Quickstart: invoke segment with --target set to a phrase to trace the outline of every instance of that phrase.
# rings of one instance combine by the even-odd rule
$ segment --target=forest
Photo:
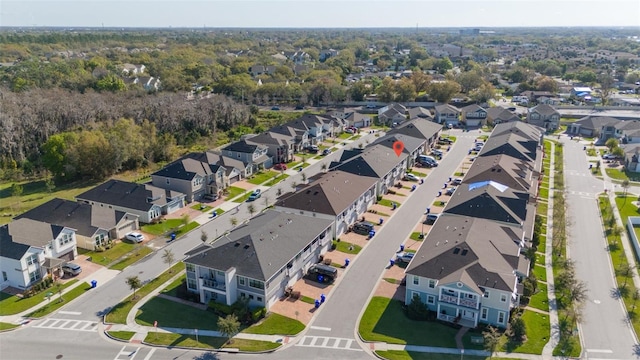
[[[0,179],[15,180],[48,172],[59,181],[82,179],[103,179],[119,172],[168,161],[191,149],[206,148],[237,138],[242,131],[263,132],[258,120],[262,112],[259,107],[280,104],[321,106],[338,105],[346,101],[362,101],[374,93],[380,102],[430,101],[447,102],[456,96],[480,103],[487,102],[498,94],[511,95],[514,91],[535,90],[557,91],[556,77],[610,89],[615,79],[634,83],[639,79],[636,60],[640,55],[640,43],[632,38],[633,30],[587,29],[496,29],[495,33],[478,36],[464,36],[451,29],[293,30],[192,29],[104,30],[69,31],[62,29],[34,31],[4,29],[0,34]],[[160,79],[160,88],[146,88],[133,80],[144,77]],[[124,64],[145,65],[144,74],[134,74],[122,72]],[[444,46],[459,48],[458,53],[441,54]],[[271,67],[269,72],[256,73],[255,66]],[[386,76],[409,70],[409,76]],[[328,49],[335,49],[335,55],[325,58]],[[292,59],[294,53],[303,54],[304,58]],[[517,83],[515,90],[508,83]]]

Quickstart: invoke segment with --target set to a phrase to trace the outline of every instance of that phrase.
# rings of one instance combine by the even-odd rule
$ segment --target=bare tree
[[[162,256],[163,262],[169,266],[169,270],[170,274],[172,272],[171,267],[175,259],[174,253],[170,250],[165,248]]]
[[[250,204],[247,206],[247,210],[248,210],[252,218],[256,211],[256,209],[254,205],[255,204]]]
[[[206,243],[208,239],[208,233],[203,230],[201,230],[201,234],[200,238],[203,243]]]
[[[238,222],[238,219],[235,217],[231,217],[230,220],[230,222],[232,226],[233,227],[237,226]]]
[[[624,281],[621,287],[626,288],[628,280],[631,278],[633,278],[635,274],[634,275],[635,266],[625,262],[625,263],[620,264],[616,272],[618,275],[623,277]]]

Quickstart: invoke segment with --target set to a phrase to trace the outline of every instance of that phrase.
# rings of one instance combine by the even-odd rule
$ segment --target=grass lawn
[[[8,323],[0,322],[0,332],[3,331],[10,330],[20,326],[21,325],[16,325]]]
[[[427,174],[425,173],[420,172],[412,170],[411,172],[410,170],[410,173],[422,178],[428,177],[427,176]]]
[[[199,336],[197,343],[195,335],[186,335],[170,333],[157,333],[149,332],[144,341],[147,343],[166,346],[170,347],[175,346],[195,348],[213,349],[224,348],[233,348],[248,352],[257,352],[271,350],[278,348],[282,344],[272,342],[242,339],[233,339],[233,343],[225,345],[226,338],[203,336]]]
[[[539,202],[537,208],[537,213],[542,214],[547,214],[548,210],[548,204],[543,202]]]
[[[244,333],[268,335],[296,335],[305,329],[305,325],[299,321],[276,313],[271,313],[258,324],[250,327],[244,330]]]
[[[546,282],[546,268],[543,266],[539,265],[535,265],[533,269],[533,272],[537,279],[541,281]]]
[[[153,326],[154,321],[158,321],[159,326],[164,327],[187,328],[194,328],[205,330],[218,330],[217,323],[219,317],[212,312],[204,310],[200,310],[194,307],[162,298],[158,297],[154,297],[142,306],[136,315],[136,323],[146,326]]]
[[[247,181],[252,184],[257,185],[259,185],[267,181],[272,179],[276,176],[279,175],[279,172],[268,170],[270,171],[259,172],[255,174],[249,179]]]
[[[626,224],[629,216],[640,216],[640,212],[636,206],[632,202],[637,200],[637,197],[633,196],[629,196],[617,195],[616,198],[616,205],[619,211],[622,218],[623,223]]]
[[[115,270],[122,270],[143,258],[154,251],[151,248],[144,246],[130,253],[126,254],[124,258],[109,268]]]
[[[111,336],[117,339],[126,340],[124,341],[129,341],[136,333],[131,331],[108,331],[107,333]]]
[[[29,298],[20,298],[14,295],[10,295],[0,291],[0,316],[3,316],[17,314],[35,306],[46,300],[44,297],[47,292],[53,292],[57,291],[56,287],[54,286]],[[62,290],[78,282],[78,280],[74,279],[62,285]]]
[[[548,341],[550,336],[550,328],[549,317],[546,315],[531,311],[525,311],[522,316],[523,319],[526,325],[527,341],[521,344],[517,344],[507,343],[503,345],[503,350],[513,352],[515,353],[542,354],[544,346]]]
[[[171,267],[171,269],[166,271],[136,291],[136,298],[133,300],[133,294],[128,297],[113,307],[107,315],[105,321],[106,323],[125,324],[127,315],[131,309],[139,300],[164,283],[173,277],[176,276],[179,271],[184,270],[184,264],[180,262]]]
[[[549,197],[549,189],[544,187],[540,187],[539,192],[539,198],[544,199],[548,199]]]
[[[127,241],[117,241],[111,248],[101,252],[95,251],[91,251],[84,254],[92,258],[92,262],[99,264],[103,266],[106,266],[120,258],[125,255],[135,250],[137,245]]]
[[[404,344],[456,348],[455,339],[456,329],[451,327],[434,322],[418,321],[412,320],[406,317],[403,311],[401,302],[377,296],[372,298],[367,307],[359,325],[359,333],[365,341],[377,341],[395,344]],[[471,334],[467,333],[463,338],[464,348],[479,349],[478,345],[471,344],[470,339]]]
[[[342,241],[338,242],[337,241],[335,242],[336,246],[336,250],[342,252],[350,254],[358,254],[362,249],[362,247],[356,244],[354,244],[347,242]]]
[[[50,302],[48,301],[47,305],[27,315],[29,317],[39,318],[47,315],[80,296],[91,289],[91,286],[87,284],[83,284],[62,295],[63,301],[59,301],[59,296],[55,292],[52,297]],[[44,292],[37,295],[42,297],[47,292]]]
[[[432,353],[414,352],[399,350],[389,350],[385,351],[374,351],[377,355],[383,358],[391,360],[460,360],[462,356],[455,354],[444,354]],[[464,359],[469,360],[485,360],[490,359],[490,357],[478,356],[464,355]],[[493,359],[502,360],[517,360],[517,358],[501,358],[493,357]]]
[[[414,232],[410,234],[410,239],[416,241],[421,241],[423,240],[422,233],[420,232]]]
[[[549,306],[547,290],[547,285],[538,281],[538,288],[536,293],[532,296],[528,305],[529,306],[540,310],[547,311],[549,310]]]
[[[606,168],[605,170],[609,177],[610,177],[615,180],[621,180],[619,181],[628,180],[635,182],[636,182],[640,181],[640,175],[639,173],[631,172],[624,170],[620,170],[616,169]]]
[[[337,137],[340,139],[348,139],[352,137],[354,135],[346,132],[344,132]]]
[[[178,228],[183,223],[183,219],[167,219],[162,221],[155,224],[148,224],[142,226],[142,231],[158,236],[165,234],[174,229]]]
[[[265,184],[265,186],[273,186],[289,177],[289,175],[287,174],[279,174],[276,178],[272,179]]]
[[[546,235],[540,235],[539,238],[539,242],[538,249],[544,251],[544,250],[546,247]]]
[[[307,296],[301,295],[300,299],[301,301],[309,304],[313,304],[315,303],[315,299],[312,298]]]
[[[227,201],[248,191],[242,188],[231,186],[230,186],[225,189],[226,193],[227,191],[226,199]]]
[[[242,203],[247,201],[252,192],[253,191],[249,191],[240,197],[233,200],[233,202],[238,203]]]
[[[536,264],[538,264],[542,266],[544,266],[546,265],[546,261],[545,256],[544,254],[539,254],[537,253],[535,254],[536,258]]]
[[[206,212],[212,209],[212,207],[208,205],[198,203],[191,206],[192,209],[197,210],[202,212]]]
[[[384,198],[379,201],[378,200],[378,204],[392,208],[393,207],[392,203],[395,203],[397,207],[400,207],[401,204],[397,202],[395,202]]]
[[[170,296],[177,297],[178,288],[182,285],[186,278],[186,274],[184,274],[177,279],[162,290],[161,292],[166,295]]]

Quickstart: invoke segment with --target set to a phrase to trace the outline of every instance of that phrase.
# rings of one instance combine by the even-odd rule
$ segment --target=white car
[[[415,175],[410,173],[406,173],[404,177],[406,179],[404,180],[415,181],[420,181],[420,177],[419,177]]]
[[[612,160],[617,158],[617,156],[613,154],[606,154],[602,156],[603,159],[608,160]]]
[[[144,241],[144,237],[141,233],[137,232],[130,232],[125,235],[125,237],[126,239],[136,243],[140,243]]]

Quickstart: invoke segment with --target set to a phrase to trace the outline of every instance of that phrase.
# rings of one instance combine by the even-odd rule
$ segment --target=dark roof
[[[556,109],[549,105],[545,104],[540,104],[528,110],[531,112],[536,112],[542,115],[549,116],[554,114],[558,114],[559,116],[559,112]]]
[[[345,162],[335,168],[336,170],[340,170],[362,176],[374,177],[380,179],[390,172],[394,168],[404,159],[408,156],[403,153],[399,156],[396,155],[393,150],[385,146],[378,144],[372,144],[363,150],[362,153],[348,161]]]
[[[253,218],[247,223],[239,226],[226,236],[221,237],[211,245],[201,246],[187,253],[188,257],[185,262],[223,271],[235,267],[238,275],[264,281],[268,280],[295,258],[304,248],[321,235],[330,236],[324,232],[331,227],[331,220],[317,218],[281,212],[274,210],[269,210]]]
[[[484,182],[470,183],[463,184],[458,187],[449,200],[443,212],[447,213],[476,218],[482,218],[495,221],[517,225],[523,225],[527,214],[527,205],[529,201],[529,194],[525,192],[515,191],[501,184],[491,181],[482,181]]]
[[[425,119],[417,118],[419,119],[413,119],[405,122],[387,132],[387,134],[402,134],[413,137],[417,138],[430,139],[435,137],[442,129],[442,125],[436,123]]]
[[[377,180],[370,177],[358,176],[350,173],[339,171],[332,171],[322,175],[316,180],[305,187],[298,190],[294,193],[289,193],[282,196],[277,200],[275,205],[283,207],[336,216],[346,210],[358,200],[362,195],[376,184]]]
[[[425,239],[406,271],[407,274],[438,280],[441,285],[459,282],[463,283],[478,293],[482,294],[485,287],[509,292],[513,291],[516,283],[514,271],[521,268],[520,263],[528,261],[520,253],[519,242],[522,236],[522,231],[518,228],[506,226],[488,220],[470,217],[456,217],[443,214],[436,222]]]
[[[76,199],[108,204],[143,211],[147,211],[153,207],[153,205],[161,206],[165,205],[173,198],[184,196],[184,194],[174,191],[167,190],[156,187],[149,184],[140,184],[112,179],[85,192],[77,196]]]
[[[247,167],[241,160],[223,155],[214,153],[207,150],[206,155],[209,163],[214,163],[224,167],[227,174],[234,168],[238,169],[242,171]]]
[[[520,121],[505,123],[501,124],[497,124],[491,134],[492,137],[507,133],[517,134],[529,140],[532,140],[538,142],[540,141],[545,130],[540,127]]]
[[[501,107],[493,107],[486,110],[487,112],[487,117],[496,123],[501,122],[507,122],[518,121],[521,119],[517,115],[506,109]]]
[[[14,242],[12,237],[9,232],[9,228],[8,223],[0,227],[0,256],[3,257],[16,260],[20,260],[29,249],[31,247],[28,245],[22,244]]]
[[[480,111],[484,111],[486,112],[487,110],[476,104],[471,104],[459,109],[464,113],[475,112]]]
[[[137,216],[105,207],[95,206],[63,199],[55,198],[16,217],[16,219],[24,218],[67,227],[75,229],[77,234],[84,236],[91,237],[100,229],[109,231],[115,227],[123,218],[127,217],[136,218]]]
[[[435,109],[437,113],[454,113],[459,114],[460,112],[461,111],[457,108],[449,104],[441,104],[435,106]]]
[[[177,160],[158,171],[152,174],[153,175],[176,179],[187,180],[191,181],[198,175],[205,177],[216,173],[219,167],[218,165],[212,164],[196,159],[204,157],[201,152],[200,153],[189,154],[181,159]]]
[[[532,185],[532,176],[530,176],[533,167],[529,162],[505,155],[492,155],[477,158],[469,169],[463,180],[463,183],[473,183],[485,181],[494,181],[507,186],[515,190],[528,192],[531,190],[537,190]]]
[[[249,143],[263,145],[286,146],[290,143],[294,142],[293,136],[285,135],[273,132],[267,132],[245,139]]]
[[[430,110],[422,107],[413,107],[415,108],[411,108],[407,111],[409,116],[409,119],[420,118],[429,118],[429,119],[433,118],[432,114],[431,114]]]
[[[504,154],[520,160],[535,162],[537,156],[538,142],[524,138],[518,134],[512,133],[505,133],[497,135],[492,135],[487,141],[478,155],[478,157],[497,155]]]
[[[24,218],[11,221],[8,225],[8,234],[13,242],[25,245],[43,248],[45,246],[54,239],[56,239],[65,227],[34,220]]]
[[[235,152],[244,153],[253,153],[258,149],[259,145],[247,143],[246,140],[240,140],[230,144],[223,148],[223,150],[231,151]]]
[[[399,133],[391,133],[393,134],[388,134],[374,141],[371,145],[375,145],[377,144],[393,149],[393,144],[397,141],[401,141],[404,145],[403,152],[409,154],[410,154],[416,150],[425,143],[425,139],[409,136]]]
[[[588,115],[574,122],[574,124],[582,126],[580,127],[585,129],[600,130],[604,126],[617,124],[621,122],[621,120],[612,117],[604,116],[594,116]]]

